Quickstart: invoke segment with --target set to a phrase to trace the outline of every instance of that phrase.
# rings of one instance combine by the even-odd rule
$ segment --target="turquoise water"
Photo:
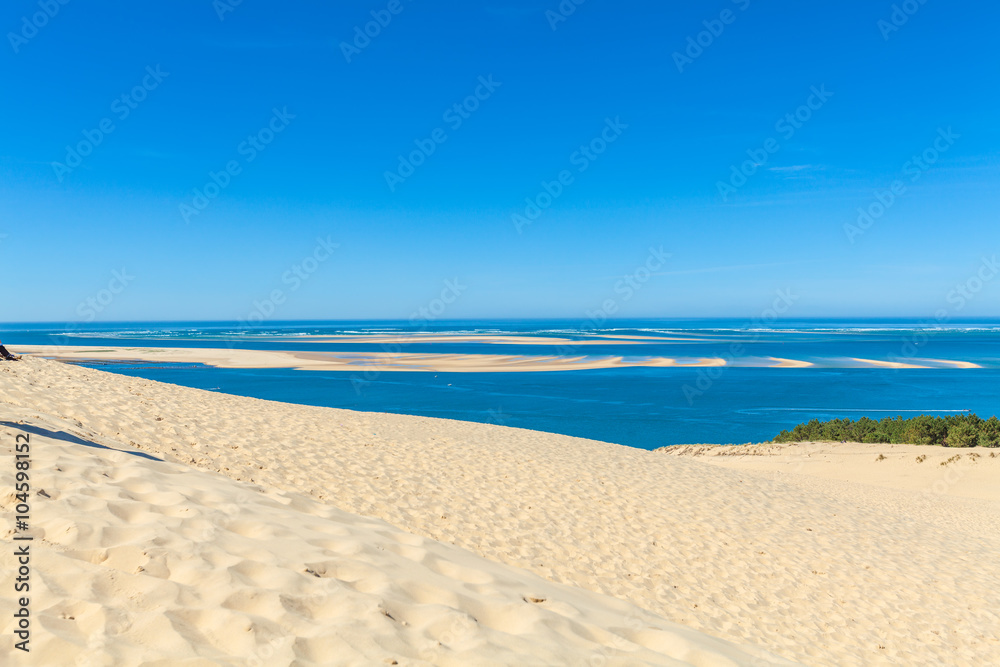
[[[222,347],[316,351],[432,352],[437,353],[652,357],[725,358],[729,366],[710,368],[641,367],[575,371],[511,373],[376,372],[360,367],[355,371],[299,371],[279,369],[219,369],[192,364],[104,363],[86,364],[109,371],[210,390],[295,403],[488,422],[603,440],[647,449],[679,443],[708,442],[732,443],[765,440],[800,422],[815,418],[941,414],[971,410],[985,417],[1000,412],[1000,320],[950,323],[945,327],[900,321],[786,321],[769,328],[728,320],[636,320],[599,328],[581,322],[444,322],[417,327],[401,322],[280,322],[247,329],[234,323],[158,323],[90,325],[70,331],[55,325],[9,325],[0,331],[3,341],[16,352],[18,344],[121,346]],[[693,341],[646,341],[641,345],[501,345],[479,342],[414,342],[409,344],[304,342],[305,336],[413,332],[541,336],[590,341],[596,335],[686,337]],[[913,363],[971,362],[982,368],[901,369],[857,367],[857,359]],[[814,363],[811,368],[768,368],[740,366],[768,356]]]

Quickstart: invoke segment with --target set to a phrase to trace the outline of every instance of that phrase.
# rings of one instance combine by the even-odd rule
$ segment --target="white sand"
[[[394,371],[447,372],[526,372],[587,370],[626,367],[706,367],[727,365],[723,358],[680,358],[654,357],[626,360],[621,356],[465,354],[394,352],[309,352],[215,348],[139,348],[126,347],[98,348],[83,346],[23,346],[18,348],[21,353],[68,361],[91,360],[117,360],[183,363],[197,363],[226,368],[286,368],[302,370],[372,372]]]
[[[730,364],[722,357],[601,356],[575,353],[576,341],[566,340],[559,353],[546,355],[425,353],[394,350],[395,344],[434,341],[436,337],[421,338],[413,336],[379,341],[361,337],[357,340],[326,337],[318,342],[382,342],[382,351],[319,351],[253,350],[232,348],[47,346],[19,346],[18,351],[25,354],[64,361],[141,361],[202,364],[225,368],[284,368],[302,370],[372,372],[399,371],[436,372],[544,372],[636,367],[718,367]],[[943,360],[918,360],[922,365],[867,359],[830,359],[811,361],[771,357],[744,356],[732,361],[732,366],[794,369],[810,367],[870,367],[904,369],[946,368],[951,369],[974,369],[980,367],[972,362]],[[470,336],[470,343],[521,343],[512,339],[492,340]],[[534,339],[533,345],[549,344],[560,339]],[[586,341],[580,344],[605,344],[607,341]]]
[[[813,665],[928,664],[971,665],[1000,664],[1000,533],[988,518],[998,512],[996,501],[963,499],[947,492],[917,506],[918,490],[876,486],[860,497],[857,483],[793,473],[730,469],[697,457],[672,456],[568,437],[481,424],[290,405],[182,388],[34,359],[0,366],[0,410],[14,418],[104,444],[162,455],[175,464],[162,464],[76,445],[43,445],[37,455],[54,499],[35,499],[40,523],[47,508],[74,497],[81,507],[62,542],[52,539],[50,560],[35,563],[52,597],[38,599],[38,639],[51,632],[54,651],[109,633],[100,603],[152,613],[159,625],[109,635],[97,654],[168,651],[238,664],[277,633],[287,638],[299,664],[323,664],[334,648],[349,647],[362,665],[381,655],[409,665],[450,619],[476,617],[471,637],[446,641],[432,662],[462,664],[532,664],[584,664],[587,653],[636,664],[621,641],[630,639],[650,664],[671,664],[666,656],[708,665],[737,648],[716,643],[709,635]],[[642,618],[657,638],[642,642],[627,620],[636,607],[538,580],[517,567],[553,582],[617,598],[649,611]],[[317,581],[358,606],[345,613],[339,603],[289,603],[287,599],[310,594]],[[933,489],[949,466],[918,467],[924,487]],[[315,563],[342,563],[314,578],[302,569]],[[13,597],[7,579],[0,583],[3,619]],[[55,509],[42,526],[56,534],[61,525]],[[73,600],[72,619],[57,619],[66,600]],[[176,476],[177,462],[203,469]],[[192,530],[211,530],[209,542],[190,537]],[[744,654],[734,664],[769,664]],[[73,472],[52,471],[59,457]],[[345,513],[382,519],[398,529]],[[185,507],[202,520],[183,521]],[[524,596],[560,603],[524,603]],[[667,622],[697,630],[691,636]],[[229,502],[248,515],[227,512]]]
[[[775,362],[774,368],[807,368],[814,365],[810,362],[791,359],[772,357],[771,360]]]
[[[859,504],[880,506],[947,531],[959,529],[976,536],[1000,536],[1000,449],[877,444],[816,442],[784,444],[771,443],[733,446],[705,445],[682,445],[657,450],[662,453],[675,456],[691,456],[710,464],[741,471],[764,479],[832,493],[850,493]]]
[[[546,581],[529,572],[486,560],[462,549],[401,531],[378,519],[362,518],[297,494],[272,491],[178,464],[151,461],[123,452],[90,448],[39,434],[64,433],[62,424],[43,423],[33,430],[34,487],[47,497],[35,496],[32,605],[35,623],[30,656],[31,665],[139,665],[165,659],[171,665],[494,664],[544,665],[584,662],[596,656],[618,665],[743,664],[754,656],[696,631],[671,624],[624,601]],[[0,596],[8,636],[14,600]],[[8,497],[4,503],[4,534],[11,528]],[[0,429],[5,442],[13,442],[18,428]],[[3,576],[4,591],[11,590],[13,576]]]
[[[922,497],[937,500],[944,496],[1000,502],[1000,449],[854,443],[816,442],[812,443],[772,443],[732,446],[704,445],[682,445],[659,450],[667,454],[702,457],[708,463],[736,469],[778,473],[787,480],[800,475],[916,492]],[[1000,509],[1000,505],[979,506]],[[994,510],[989,508],[987,515],[995,515]]]

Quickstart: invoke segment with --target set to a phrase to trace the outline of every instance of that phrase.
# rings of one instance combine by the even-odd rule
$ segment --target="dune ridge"
[[[382,520],[413,535],[457,546],[486,559],[530,571],[548,581],[620,598],[668,621],[741,645],[758,646],[784,658],[811,665],[927,664],[972,665],[1000,663],[1000,579],[995,564],[1000,538],[986,523],[948,521],[961,512],[996,514],[997,504],[983,499],[976,510],[946,490],[914,512],[915,491],[880,487],[880,493],[859,497],[856,486],[833,479],[811,486],[795,475],[719,467],[693,457],[676,457],[576,438],[493,425],[292,405],[212,393],[30,358],[0,367],[2,409],[16,419],[57,418],[96,442],[133,449],[280,492],[301,494],[349,513]],[[943,478],[944,467],[921,468],[928,489]]]
[[[89,448],[59,438],[68,426],[39,416],[34,423],[0,429],[6,443],[19,431],[31,434],[36,489],[46,495],[36,498],[32,548],[34,629],[28,661],[5,645],[0,651],[16,664],[96,666],[169,665],[531,665],[588,664],[593,658],[606,665],[687,665],[788,664],[760,650],[745,649],[669,622],[626,602],[573,587],[548,582],[526,571],[489,561],[460,548],[399,530],[380,520],[354,515],[298,494],[275,491],[176,463],[150,461],[125,451]],[[9,635],[14,600],[7,597],[11,576],[1,576],[4,636]],[[4,534],[11,533],[9,496],[2,502]],[[13,481],[6,469],[0,475],[5,485]]]

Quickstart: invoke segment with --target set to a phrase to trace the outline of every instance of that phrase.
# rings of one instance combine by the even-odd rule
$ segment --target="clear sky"
[[[691,2],[470,0],[84,2],[80,0],[9,0],[0,11],[3,140],[0,144],[0,259],[6,321],[237,319],[263,309],[271,319],[403,318],[447,296],[441,318],[584,317],[611,302],[616,317],[756,316],[773,303],[778,289],[796,295],[790,316],[987,316],[1000,314],[1000,283],[982,263],[1000,253],[999,51],[996,40],[1000,4],[976,1],[912,0],[903,4],[868,0],[720,0]]]

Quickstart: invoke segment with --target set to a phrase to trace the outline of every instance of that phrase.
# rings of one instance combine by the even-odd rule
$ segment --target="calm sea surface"
[[[598,329],[586,323],[563,321],[465,321],[416,326],[403,322],[271,322],[248,329],[235,323],[118,323],[67,327],[48,324],[11,324],[0,329],[3,342],[16,353],[18,345],[76,345],[145,347],[222,347],[311,351],[360,351],[480,354],[625,356],[630,357],[722,357],[731,365],[712,368],[666,368],[644,367],[558,372],[483,373],[336,371],[218,369],[195,364],[95,363],[86,365],[107,371],[209,390],[295,403],[486,422],[584,437],[649,449],[679,443],[738,443],[770,439],[780,431],[812,418],[908,416],[970,410],[984,416],[1000,413],[1000,320],[951,323],[942,327],[902,321],[781,321],[772,328],[750,328],[744,320],[636,320],[615,322]],[[366,343],[304,342],[305,336],[382,334],[429,333],[541,336],[587,341],[598,335],[694,338],[690,341],[646,341],[641,345],[560,346],[458,342]],[[982,368],[893,369],[851,367],[854,359],[909,362],[920,366],[922,360],[969,362]],[[770,357],[811,362],[811,368],[739,367],[748,360]]]

